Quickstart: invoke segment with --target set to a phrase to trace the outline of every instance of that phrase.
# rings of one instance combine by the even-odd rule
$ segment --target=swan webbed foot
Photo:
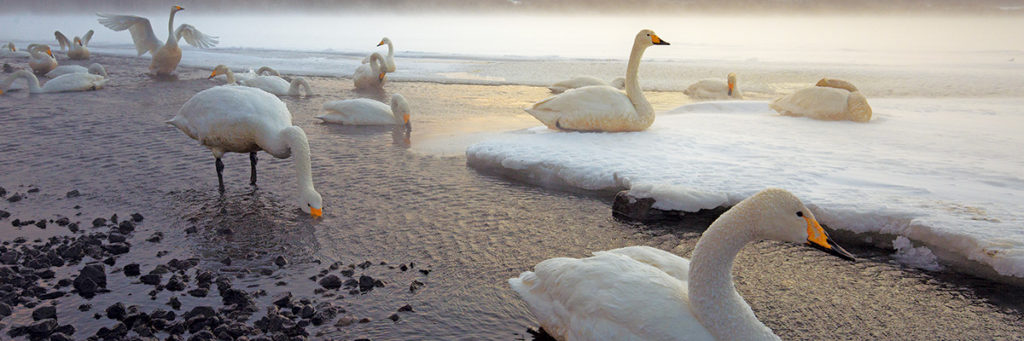
[[[225,191],[222,172],[224,168],[224,164],[222,162],[220,158],[216,158],[215,161],[215,165],[217,173],[219,185],[219,192],[223,195]]]
[[[256,166],[258,162],[257,152],[250,152],[251,170],[251,174],[250,183],[252,186],[256,186],[257,179],[257,175]]]

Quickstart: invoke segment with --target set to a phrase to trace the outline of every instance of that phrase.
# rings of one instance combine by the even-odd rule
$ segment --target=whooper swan
[[[204,34],[191,25],[182,23],[175,31],[173,27],[174,15],[184,9],[179,6],[172,6],[168,23],[168,36],[166,44],[160,41],[155,35],[149,20],[142,17],[127,15],[98,14],[100,23],[115,31],[129,30],[131,34],[139,56],[147,52],[153,56],[149,70],[159,75],[168,75],[173,72],[180,61],[182,51],[178,44],[178,40],[182,38],[190,45],[201,48],[214,47],[218,42],[218,38]]]
[[[301,96],[300,88],[307,96],[313,95],[308,81],[302,77],[295,77],[290,83],[279,76],[254,76],[247,79],[239,80],[235,78],[235,74],[226,66],[222,64],[215,67],[209,78],[213,78],[222,74],[226,76],[228,84],[232,84],[236,83],[245,86],[258,88],[276,95]],[[275,74],[277,71],[264,66],[255,74],[260,74],[268,70]]]
[[[737,79],[735,73],[729,73],[727,77],[727,82],[720,79],[709,79],[701,80],[691,85],[683,92],[693,99],[743,99],[742,93],[737,86]]]
[[[636,35],[627,67],[625,94],[610,86],[590,86],[569,90],[536,103],[530,108],[524,109],[551,129],[586,131],[620,132],[644,130],[652,124],[655,118],[653,109],[640,88],[637,75],[641,58],[646,48],[653,45],[669,45],[669,43],[660,39],[652,30],[644,29]]]
[[[358,66],[354,73],[353,80],[355,88],[360,89],[382,89],[386,81],[386,72],[382,56],[378,53],[371,54],[369,63]]]
[[[385,71],[389,73],[395,72],[396,68],[394,57],[394,47],[392,42],[389,38],[385,37],[377,44],[378,47],[386,44],[388,47],[388,52],[383,61],[385,67]],[[371,56],[366,56],[362,61],[363,65],[369,63]]]
[[[9,89],[10,85],[19,78],[24,78],[28,84],[28,88],[31,93],[50,93],[80,91],[96,90],[102,88],[108,80],[104,76],[87,73],[74,73],[62,75],[48,81],[42,86],[39,85],[38,78],[32,73],[27,70],[19,70],[6,78],[0,85],[0,95]]]
[[[621,77],[613,79],[610,83],[597,78],[589,76],[579,76],[571,79],[558,82],[548,86],[549,90],[553,93],[558,94],[566,91],[572,89],[588,86],[600,85],[607,86],[609,85],[621,90],[625,88],[625,79]]]
[[[76,73],[89,73],[105,77],[109,77],[104,67],[100,64],[96,63],[92,63],[88,68],[78,65],[62,65],[47,73],[45,76],[49,78],[55,78],[65,74]]]
[[[771,108],[783,115],[792,116],[803,116],[823,120],[846,120],[858,122],[870,122],[872,115],[872,110],[865,97],[857,88],[850,83],[842,80],[824,78],[815,86],[802,89],[788,95],[776,99],[770,103]]]
[[[84,36],[80,37],[76,36],[73,40],[69,40],[66,36],[59,31],[55,31],[54,34],[61,47],[62,51],[66,49],[68,58],[74,60],[80,60],[89,59],[90,53],[87,47],[91,39],[94,32],[93,30],[89,30]]]
[[[27,58],[31,56],[30,52],[24,51],[18,51],[13,42],[9,42],[0,48],[0,57],[15,58]]]
[[[251,164],[250,184],[256,185],[257,152],[262,150],[277,158],[293,157],[299,195],[299,207],[316,218],[321,216],[323,207],[321,195],[314,189],[311,173],[311,154],[306,135],[302,129],[292,124],[292,116],[283,102],[275,96],[260,89],[237,86],[225,85],[215,87],[199,92],[183,105],[176,116],[167,122],[212,151],[215,160],[220,192],[224,193],[222,155],[228,152],[249,153]]]
[[[697,243],[690,260],[654,248],[637,246],[597,252],[590,258],[552,258],[536,264],[534,272],[527,271],[509,281],[510,286],[522,297],[545,331],[560,340],[779,340],[770,328],[761,323],[734,287],[731,272],[733,260],[744,245],[750,242],[767,239],[804,244],[851,261],[856,259],[831,240],[806,207],[793,195],[782,189],[766,189],[741,202],[719,217],[703,234]]]
[[[334,123],[348,125],[404,125],[407,132],[411,130],[410,113],[411,111],[407,102],[401,94],[393,94],[390,106],[375,100],[364,98],[327,102],[322,106],[328,113],[315,117],[327,123]]]
[[[52,51],[49,46],[41,44],[32,44],[27,48],[31,54],[31,58],[29,61],[30,68],[37,74],[43,75],[51,71],[57,67],[58,63],[52,53]]]

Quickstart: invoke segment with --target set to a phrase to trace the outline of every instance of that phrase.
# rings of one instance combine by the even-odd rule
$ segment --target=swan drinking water
[[[721,216],[705,231],[697,243],[691,261],[654,248],[637,246],[597,252],[590,258],[552,258],[537,264],[534,272],[527,271],[509,281],[510,286],[522,297],[545,331],[560,340],[779,340],[770,328],[761,323],[734,287],[731,272],[733,260],[743,246],[749,242],[766,239],[804,244],[853,262],[854,257],[832,241],[805,206],[792,193],[779,189],[766,189],[739,203]]]
[[[214,47],[218,42],[218,38],[204,34],[191,25],[182,23],[175,31],[173,24],[175,13],[185,9],[179,6],[172,6],[169,17],[168,26],[168,36],[166,44],[157,38],[148,19],[142,17],[127,15],[98,14],[100,23],[115,31],[129,30],[131,34],[139,56],[147,52],[153,56],[149,70],[159,75],[168,75],[175,70],[181,59],[182,50],[178,45],[178,40],[182,38],[190,45],[201,48]]]
[[[553,84],[548,87],[551,92],[557,94],[564,92],[568,90],[588,86],[601,85],[605,86],[609,85],[621,90],[625,88],[625,79],[621,77],[613,79],[611,82],[606,82],[597,78],[589,76],[580,76],[571,79],[558,82]]]
[[[308,82],[304,77],[297,77],[289,82],[278,76],[265,76],[259,75],[265,72],[269,72],[277,75],[277,71],[265,66],[259,70],[256,75],[247,79],[239,80],[235,78],[235,74],[226,66],[222,64],[215,67],[209,78],[213,78],[222,74],[226,76],[228,84],[232,84],[237,83],[244,86],[258,88],[276,95],[299,96],[301,95],[300,89],[306,93],[306,97],[312,95],[312,91]]]
[[[97,90],[103,87],[108,80],[103,76],[87,73],[75,73],[65,74],[50,80],[42,86],[39,85],[38,78],[32,73],[27,70],[19,70],[5,79],[0,85],[0,94],[4,93],[14,81],[20,78],[24,78],[28,84],[29,93],[49,93],[79,91]]]
[[[727,77],[727,82],[720,79],[709,79],[701,80],[691,85],[683,92],[692,98],[699,99],[743,99],[742,93],[737,86],[737,79],[735,73],[729,73]]]
[[[538,102],[525,110],[550,128],[565,130],[619,132],[644,130],[652,124],[655,118],[653,109],[641,90],[637,75],[641,58],[645,49],[653,45],[669,45],[669,43],[660,39],[653,31],[645,29],[636,35],[627,67],[625,94],[610,86],[589,86],[570,90]]]
[[[390,106],[375,100],[364,98],[327,102],[322,106],[329,113],[315,117],[327,123],[335,123],[349,125],[404,125],[408,133],[411,129],[409,104],[401,94],[393,94]]]
[[[87,47],[90,40],[94,32],[93,30],[90,30],[82,37],[75,36],[73,40],[70,40],[59,31],[55,31],[54,34],[60,45],[62,50],[67,49],[67,55],[69,59],[76,60],[80,60],[89,59],[90,53]]]
[[[371,54],[369,63],[358,66],[353,75],[353,80],[355,88],[360,89],[382,89],[386,81],[386,67],[384,64],[383,57],[378,53]]]
[[[315,217],[321,217],[323,208],[322,197],[314,188],[311,172],[311,154],[306,134],[302,129],[292,124],[292,116],[283,102],[275,96],[257,88],[224,85],[211,88],[197,93],[182,106],[177,115],[167,122],[212,151],[215,160],[220,192],[224,193],[222,156],[228,152],[249,153],[251,164],[250,184],[256,185],[257,152],[262,150],[278,158],[293,157],[301,210]]]

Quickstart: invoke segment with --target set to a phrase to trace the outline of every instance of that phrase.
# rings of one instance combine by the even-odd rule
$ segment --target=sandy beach
[[[54,304],[59,325],[74,325],[73,339],[82,339],[117,328],[107,308],[119,302],[151,315],[158,309],[184,314],[204,305],[223,310],[208,323],[210,332],[232,320],[252,327],[252,336],[305,330],[307,339],[530,339],[537,322],[505,281],[545,259],[559,256],[584,257],[591,252],[631,245],[652,245],[688,258],[700,234],[714,217],[697,217],[683,221],[643,225],[612,219],[610,193],[551,190],[524,184],[466,167],[465,146],[492,133],[538,126],[521,108],[548,95],[544,87],[391,82],[384,93],[356,93],[348,78],[310,77],[314,97],[284,97],[297,125],[306,131],[313,153],[313,180],[325,200],[325,218],[313,221],[292,205],[295,193],[291,162],[261,154],[258,188],[248,186],[248,157],[233,153],[224,158],[226,195],[218,196],[212,155],[208,151],[164,122],[193,94],[220,83],[207,79],[210,70],[179,67],[176,81],[157,81],[144,74],[149,59],[95,55],[90,62],[106,64],[111,80],[106,89],[88,92],[30,95],[22,91],[0,96],[0,166],[0,185],[6,190],[0,208],[11,216],[0,219],[4,253],[41,246],[50,238],[78,238],[102,231],[101,244],[109,246],[112,213],[124,220],[134,212],[146,217],[123,235],[131,251],[47,267],[55,273],[34,283],[39,290],[0,287],[11,315],[0,314],[0,332],[7,337],[15,328],[34,324],[33,312]],[[899,265],[887,251],[864,245],[843,245],[861,259],[856,264],[825,256],[807,247],[758,241],[739,253],[733,272],[737,288],[763,322],[784,339],[1024,339],[1024,300],[1017,287],[950,272],[930,272]],[[327,126],[315,119],[325,101],[361,97],[384,99],[401,92],[414,106],[412,135],[388,128]],[[86,299],[61,280],[74,281],[85,264],[103,265],[107,291]],[[144,275],[162,264],[172,269],[156,287],[126,273],[126,265],[139,264]],[[689,101],[678,91],[648,94],[657,111],[666,110]],[[202,297],[186,293],[202,286],[200,278],[223,278],[233,284]],[[269,306],[297,310],[288,328],[264,328],[270,320],[291,314],[266,313]],[[357,282],[339,290],[323,283],[330,276]],[[319,307],[321,322],[302,313],[302,306]],[[176,273],[186,288],[180,291],[167,289]],[[49,221],[45,226],[12,224],[13,220]],[[79,226],[78,233],[55,223],[62,218]],[[274,304],[289,292],[297,303]],[[253,300],[245,305],[226,298],[240,295]],[[359,286],[360,276],[370,276],[370,287]],[[26,266],[27,257],[5,267]],[[179,309],[166,304],[173,298],[181,302]],[[162,339],[168,330],[150,329]],[[193,266],[179,266],[180,260],[192,260]],[[93,227],[98,216],[109,221]],[[58,290],[62,295],[38,297]],[[243,305],[253,310],[239,315]]]

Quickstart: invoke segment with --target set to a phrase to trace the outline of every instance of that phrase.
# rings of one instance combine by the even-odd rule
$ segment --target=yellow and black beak
[[[731,96],[732,96],[734,89],[734,84],[730,84],[732,83],[728,84],[728,95]]]
[[[384,39],[383,41],[382,39],[377,45],[378,47],[384,45],[385,43]]]
[[[51,50],[48,47],[47,51],[46,51],[48,55],[52,58],[54,57]]]
[[[411,125],[410,116],[407,112],[403,117],[404,123],[406,130],[407,134],[409,132],[411,132]]]
[[[218,75],[216,70],[214,70],[210,75],[208,78],[209,79],[211,79]]]
[[[856,259],[853,255],[834,243],[816,220],[805,215],[803,217],[807,222],[807,230],[808,236],[807,241],[807,245],[841,258],[850,261],[856,261]]]
[[[175,6],[174,9],[180,11],[185,9],[179,6]]]
[[[310,212],[311,216],[315,218],[319,218],[322,217],[323,213],[323,209],[321,207],[320,209],[316,208],[310,207]]]
[[[670,45],[670,43],[666,41],[663,40],[655,34],[651,34],[652,43],[655,45]]]
[[[381,72],[378,77],[379,81],[382,82],[384,81],[386,74],[385,72]]]

